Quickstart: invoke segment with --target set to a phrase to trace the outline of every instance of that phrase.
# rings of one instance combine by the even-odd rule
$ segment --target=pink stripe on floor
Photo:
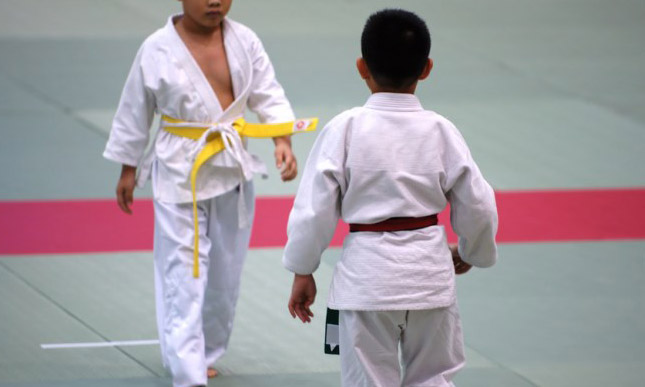
[[[153,223],[152,201],[148,199],[142,199],[135,202],[133,216],[122,214],[112,200],[0,202],[0,255],[52,254],[125,251],[144,251],[152,249]],[[504,243],[645,239],[645,188],[611,189],[497,192],[500,225],[497,240]],[[282,247],[286,242],[286,224],[293,201],[293,197],[258,197],[256,207],[256,215],[251,243],[251,248]],[[331,246],[340,246],[348,226],[340,224],[332,241]],[[448,212],[440,213],[440,222],[446,226],[449,219]],[[450,240],[455,241],[455,236],[447,225]]]

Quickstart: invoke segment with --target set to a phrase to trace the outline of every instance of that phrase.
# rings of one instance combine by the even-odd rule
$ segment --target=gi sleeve
[[[103,156],[108,159],[119,163],[134,166],[138,166],[144,154],[149,139],[150,131],[155,109],[155,101],[153,93],[146,86],[144,69],[155,71],[148,66],[155,66],[154,61],[146,61],[145,50],[143,45],[139,50],[128,75],[112,125],[109,137]]]
[[[333,236],[340,217],[341,210],[341,194],[345,191],[346,185],[343,173],[344,158],[344,146],[339,135],[326,126],[317,139],[309,155],[289,218],[287,229],[288,239],[283,258],[283,264],[289,271],[299,274],[311,274],[319,267],[322,252],[327,248]]]
[[[259,38],[253,33],[253,38],[250,44],[250,57],[252,62],[253,74],[252,84],[248,100],[248,105],[249,109],[258,115],[259,120],[263,123],[271,123],[293,121],[295,118],[292,108],[281,85],[278,83],[273,66]]]
[[[473,159],[463,138],[456,128],[451,128],[454,129],[452,138],[447,145],[444,155],[444,165],[446,166],[445,191],[451,206],[450,218],[453,229],[459,238],[459,253],[465,262],[478,267],[488,267],[493,265],[497,258],[497,248],[495,240],[498,224],[498,218],[493,188],[487,183]]]

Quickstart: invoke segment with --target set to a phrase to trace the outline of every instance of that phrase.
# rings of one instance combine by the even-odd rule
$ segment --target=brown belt
[[[389,232],[414,230],[437,225],[438,221],[437,214],[421,217],[393,217],[377,223],[371,224],[349,224],[350,232]]]

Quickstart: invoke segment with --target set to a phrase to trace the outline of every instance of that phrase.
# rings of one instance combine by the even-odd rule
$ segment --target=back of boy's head
[[[361,43],[362,56],[366,63],[371,75],[378,85],[388,88],[397,89],[408,87],[418,80],[427,63],[431,45],[430,34],[425,22],[413,12],[397,9],[385,9],[372,14],[368,19],[362,32]]]

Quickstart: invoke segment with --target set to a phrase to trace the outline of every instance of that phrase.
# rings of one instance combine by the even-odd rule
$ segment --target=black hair
[[[426,24],[420,17],[411,12],[399,9],[384,9],[371,15],[365,24],[361,38],[361,45],[362,55],[373,78],[379,86],[395,89],[405,88],[413,84],[423,72],[430,52],[431,42],[430,34]]]

